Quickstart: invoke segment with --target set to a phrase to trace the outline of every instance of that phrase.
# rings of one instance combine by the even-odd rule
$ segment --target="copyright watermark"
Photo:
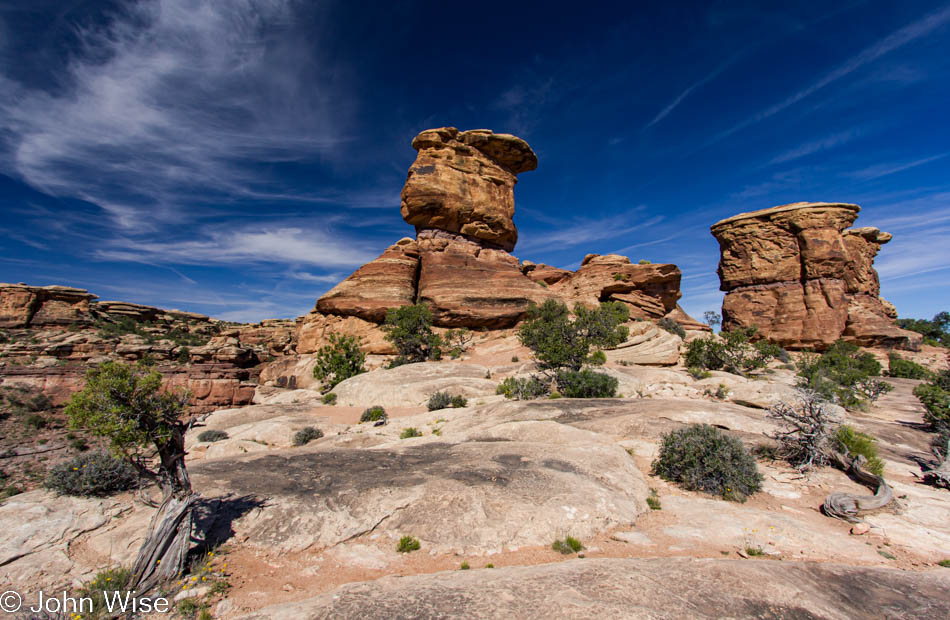
[[[104,591],[102,599],[98,602],[90,597],[75,597],[64,591],[51,594],[39,590],[37,601],[32,605],[24,605],[22,596],[18,592],[10,590],[0,594],[0,612],[12,614],[22,610],[34,613],[69,614],[88,614],[104,610],[110,613],[130,613],[134,614],[167,613],[171,608],[171,604],[167,598],[161,597],[150,598],[136,597],[136,592],[118,591]]]

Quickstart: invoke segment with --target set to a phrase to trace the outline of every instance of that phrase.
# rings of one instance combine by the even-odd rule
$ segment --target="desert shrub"
[[[521,378],[511,377],[507,378],[500,383],[496,391],[497,394],[503,394],[506,398],[518,400],[529,400],[541,397],[549,393],[550,389],[550,384],[536,377],[532,376],[531,377]]]
[[[516,363],[520,361],[518,356],[516,355],[511,357],[511,362]]]
[[[369,422],[375,422],[381,420],[388,420],[388,415],[382,406],[377,405],[366,409],[361,415],[360,419],[360,423]]]
[[[924,421],[932,427],[935,428],[946,426],[950,426],[950,392],[944,389],[935,383],[927,383],[918,385],[914,388],[913,393],[925,408]]]
[[[755,460],[739,439],[725,434],[715,427],[703,424],[693,424],[663,435],[658,456],[652,465],[653,473],[669,481],[679,483],[689,490],[700,490],[726,499],[741,502],[761,488],[762,477],[757,468]]]
[[[123,567],[115,567],[98,572],[95,577],[80,588],[77,594],[77,598],[89,598],[92,602],[92,613],[88,612],[88,605],[83,611],[81,618],[94,620],[114,617],[108,610],[108,601],[114,600],[117,592],[121,593],[119,597],[124,600],[132,577],[131,570]],[[72,614],[76,618],[80,618],[79,614]]]
[[[469,347],[473,339],[473,334],[468,328],[459,328],[457,329],[449,329],[443,334],[442,339],[445,345],[448,349],[449,356],[453,359],[458,359]]]
[[[324,382],[325,391],[332,390],[335,386],[344,380],[364,372],[365,353],[360,349],[360,340],[354,336],[337,334],[330,334],[328,344],[320,348],[317,352],[316,363],[313,369],[313,377]]]
[[[138,481],[138,473],[131,464],[104,451],[97,451],[82,454],[54,466],[49,470],[44,486],[62,495],[102,497],[134,488]]]
[[[652,488],[650,490],[650,495],[646,499],[648,506],[651,510],[661,510],[662,508],[661,501],[656,490]]]
[[[689,366],[687,369],[688,374],[692,377],[697,380],[708,378],[712,376],[710,372],[706,369],[695,366]]]
[[[898,378],[916,379],[925,380],[932,378],[934,374],[927,368],[910,360],[906,360],[894,353],[889,353],[889,367],[887,372],[887,376]]]
[[[23,419],[23,423],[29,428],[38,430],[48,427],[48,420],[42,415],[35,413],[29,413]]]
[[[225,440],[229,438],[229,436],[227,432],[220,430],[211,429],[201,432],[197,437],[198,441],[203,442],[215,442]]]
[[[330,392],[331,393],[324,394],[322,398],[323,403],[331,406],[336,404],[337,400],[337,394]]]
[[[777,443],[775,454],[804,472],[816,467],[828,465],[831,450],[835,445],[834,435],[840,421],[833,413],[823,398],[813,392],[799,390],[799,403],[794,405],[782,402],[776,404],[769,409],[768,417],[778,421],[780,428],[769,437]]]
[[[944,311],[935,315],[931,320],[919,319],[898,319],[897,323],[902,328],[917,332],[923,335],[925,343],[938,346],[950,347],[950,312]]]
[[[555,540],[552,546],[553,550],[565,555],[577,553],[585,548],[579,539],[571,536],[567,536],[563,540],[559,539]]]
[[[467,406],[467,400],[464,396],[460,395],[454,395],[451,399],[451,407],[456,408],[463,408]]]
[[[714,311],[705,311],[703,315],[703,321],[712,327],[714,327],[721,324],[722,320],[721,316],[718,312]]]
[[[556,371],[563,368],[578,370],[585,364],[596,363],[598,359],[591,356],[591,350],[615,347],[626,339],[629,330],[622,324],[629,319],[629,312],[626,306],[619,302],[604,302],[596,309],[591,310],[579,304],[572,314],[564,303],[549,299],[540,306],[529,307],[526,320],[519,329],[519,340],[533,351],[538,362],[538,368],[544,371]]]
[[[779,360],[783,364],[790,364],[792,360],[789,352],[785,349],[777,345],[776,349],[775,358]]]
[[[611,398],[615,397],[619,382],[615,377],[587,369],[577,371],[564,369],[558,372],[556,378],[558,390],[565,398]]]
[[[443,340],[432,331],[432,317],[431,312],[425,304],[416,304],[392,308],[387,311],[385,322],[382,328],[385,333],[385,338],[394,345],[398,353],[397,359],[404,360],[404,363],[412,363],[441,358]]]
[[[638,262],[638,264],[642,265],[646,265],[651,264],[651,261],[650,261],[646,259],[640,259]]]
[[[293,437],[293,445],[298,446],[303,446],[314,440],[322,438],[324,434],[321,430],[311,426],[308,426],[296,432]]]
[[[880,376],[881,364],[869,353],[862,353],[857,345],[838,340],[826,351],[820,355],[814,354],[805,354],[798,360],[797,371],[799,378],[799,386],[814,392],[824,399],[850,408],[863,406],[866,402],[875,400],[880,394],[894,388],[874,377]]]
[[[878,456],[876,444],[876,439],[847,425],[841,425],[835,434],[835,439],[839,451],[853,458],[862,454],[867,460],[864,468],[868,471],[879,476],[883,475],[884,463]]]
[[[420,549],[420,542],[415,538],[411,536],[402,536],[398,542],[396,550],[401,553],[408,553]]]
[[[420,437],[424,434],[421,431],[413,427],[409,427],[403,429],[400,435],[400,439],[404,439],[411,438]]]
[[[467,561],[463,561],[460,566],[460,570],[468,570],[470,569],[470,565]]]
[[[702,338],[695,339],[688,344],[685,359],[686,366],[711,370],[724,370],[731,373],[742,375],[753,370],[764,368],[768,363],[779,354],[779,347],[766,341],[751,342],[757,330],[753,328],[738,329]]]
[[[686,331],[680,324],[671,318],[667,317],[663,317],[657,322],[658,326],[672,334],[676,335],[685,340],[686,336]]]
[[[431,411],[442,409],[449,407],[451,403],[451,395],[444,391],[440,391],[431,395],[427,404],[428,410]]]
[[[190,360],[190,350],[188,346],[183,346],[178,349],[177,358],[178,362],[184,364],[188,363]]]

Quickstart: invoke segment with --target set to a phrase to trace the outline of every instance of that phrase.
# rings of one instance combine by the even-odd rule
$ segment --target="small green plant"
[[[454,408],[465,408],[467,405],[467,400],[463,395],[459,395],[452,396],[450,405]]]
[[[419,550],[421,546],[419,540],[411,536],[403,536],[399,541],[396,548],[397,552],[404,553],[408,553],[414,551]]]
[[[938,562],[938,565],[942,567],[949,568],[950,568],[950,559],[945,559]]]
[[[323,404],[329,405],[331,406],[336,404],[338,398],[336,393],[330,392],[323,395],[322,400]]]
[[[779,347],[764,340],[753,342],[757,331],[755,327],[738,329],[693,340],[687,346],[685,361],[687,367],[695,367],[710,370],[722,370],[735,374],[743,375],[754,370],[763,368],[778,355]]]
[[[814,354],[804,354],[798,361],[799,386],[814,392],[824,399],[848,408],[863,407],[867,401],[874,401],[881,394],[891,390],[892,386],[877,379],[881,372],[881,366],[871,353],[862,353],[857,345],[839,339],[826,351],[820,355]]]
[[[644,265],[652,264],[651,261],[650,261],[646,259],[640,259],[637,264]]]
[[[745,552],[749,557],[763,556],[765,555],[764,551],[761,547],[753,546],[748,546],[745,548]]]
[[[42,415],[34,413],[30,413],[24,417],[23,422],[26,427],[36,430],[45,429],[48,425],[48,420]]]
[[[443,335],[442,338],[444,344],[448,349],[449,356],[453,359],[458,359],[469,347],[473,339],[473,333],[467,328],[448,329]]]
[[[293,437],[293,446],[303,446],[314,440],[322,438],[324,434],[321,430],[311,426],[308,426],[296,432]]]
[[[81,454],[69,460],[60,463],[50,468],[45,481],[45,486],[61,495],[89,497],[103,497],[134,488],[138,485],[138,473],[131,464],[104,451],[97,451]]]
[[[383,327],[385,338],[394,345],[398,353],[397,359],[404,363],[412,363],[441,358],[443,340],[432,331],[432,313],[425,304],[417,304],[388,309]]]
[[[685,340],[686,336],[686,331],[680,324],[671,318],[667,317],[663,317],[658,321],[657,325],[664,330]]]
[[[716,427],[703,424],[692,424],[684,428],[672,431],[662,436],[659,455],[652,465],[653,473],[669,481],[679,483],[686,489],[703,491],[729,500],[742,502],[761,488],[762,477],[757,468],[754,458],[737,438],[725,434]]]
[[[555,540],[552,546],[553,550],[562,554],[567,555],[580,552],[584,547],[580,540],[571,536],[567,536],[563,540],[559,539]]]
[[[463,561],[460,566],[460,570],[469,570],[470,568],[470,566],[468,562],[467,561]]]
[[[95,620],[114,617],[108,610],[107,600],[113,600],[116,592],[121,593],[121,599],[126,593],[132,577],[130,569],[122,567],[115,567],[98,572],[92,580],[86,583],[79,589],[77,598],[88,598],[92,600],[92,612],[84,611],[81,618],[91,618]]]
[[[923,366],[912,361],[906,360],[894,353],[889,353],[889,367],[887,372],[887,376],[901,378],[927,380],[932,378],[934,373]]]
[[[884,471],[884,463],[878,456],[876,439],[864,433],[857,431],[852,427],[847,425],[841,425],[836,432],[835,437],[839,451],[853,458],[861,454],[868,460],[863,468],[878,476],[882,476]]]
[[[548,396],[548,399],[555,400],[553,399],[558,399],[562,398],[562,396],[560,392],[554,391],[555,392],[551,392]]]
[[[494,564],[493,563],[489,563],[485,565],[485,568],[489,569],[494,568]],[[948,562],[950,562],[949,560]]]
[[[178,363],[187,364],[190,360],[190,350],[188,346],[183,346],[179,348],[176,358],[177,357]]]
[[[708,378],[712,376],[711,372],[703,368],[695,366],[689,366],[687,371],[693,379],[700,380]]]
[[[433,411],[449,407],[451,403],[451,395],[444,391],[440,391],[433,394],[429,399],[427,405],[428,411]]]
[[[228,433],[224,431],[215,429],[210,429],[202,432],[197,436],[198,442],[215,442],[225,440],[229,438]]]
[[[405,439],[418,437],[422,437],[422,432],[414,427],[409,427],[403,429],[400,435],[400,439]]]
[[[898,558],[892,554],[884,550],[879,549],[877,553],[886,559],[891,560],[895,560]]]
[[[566,369],[558,371],[556,378],[558,390],[566,398],[615,398],[619,382],[617,378],[587,369],[577,371]]]
[[[624,275],[625,274],[623,274],[617,273],[613,274],[613,280],[616,281],[623,281],[626,279]]]
[[[366,409],[361,415],[360,419],[360,423],[370,422],[374,422],[382,420],[388,420],[388,415],[382,406],[377,405]]]
[[[338,334],[330,334],[328,339],[330,343],[317,350],[316,363],[313,369],[313,377],[324,382],[324,391],[330,391],[338,384],[344,380],[365,372],[364,364],[366,355],[360,348],[360,339],[354,336]]]
[[[524,400],[530,400],[538,398],[549,393],[550,389],[549,383],[543,381],[537,377],[532,376],[524,378],[508,377],[501,382],[496,390],[496,394],[503,394],[507,399]]]
[[[646,500],[648,507],[652,510],[661,510],[662,506],[656,489],[650,488],[650,494]]]
[[[950,426],[950,392],[939,385],[939,378],[936,382],[920,384],[914,388],[913,393],[925,408],[924,421],[935,429],[942,427]]]
[[[513,355],[511,359],[511,362],[516,363],[520,361],[518,356],[517,355]]]

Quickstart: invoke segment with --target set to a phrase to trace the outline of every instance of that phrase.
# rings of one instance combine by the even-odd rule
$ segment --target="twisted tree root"
[[[936,487],[950,489],[950,435],[948,435],[946,448],[945,448],[942,461],[938,467],[924,471],[922,477],[923,481]],[[936,448],[934,453],[938,460],[942,457]]]
[[[839,492],[830,494],[826,498],[822,507],[822,511],[825,515],[853,523],[865,521],[858,516],[859,512],[881,508],[889,504],[894,498],[892,490],[883,477],[875,475],[862,469],[866,462],[866,458],[861,455],[851,459],[837,452],[833,452],[830,457],[832,463],[850,475],[860,483],[877,490],[873,496],[864,496]]]

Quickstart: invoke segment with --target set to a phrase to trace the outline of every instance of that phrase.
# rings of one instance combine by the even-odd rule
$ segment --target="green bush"
[[[686,336],[686,331],[680,324],[671,318],[667,317],[663,317],[658,321],[657,325],[668,332],[672,334],[676,335],[685,340]]]
[[[81,617],[95,620],[115,617],[108,610],[107,601],[113,600],[116,592],[123,593],[119,596],[124,600],[132,575],[130,569],[121,567],[115,567],[98,572],[92,580],[82,586],[77,594],[77,598],[88,598],[92,600],[92,614],[85,610]],[[80,617],[77,613],[76,618]]]
[[[43,416],[36,413],[29,413],[23,419],[23,423],[29,428],[37,430],[45,428],[48,426],[48,420]]]
[[[360,418],[360,423],[369,422],[375,422],[381,420],[388,420],[388,415],[383,407],[378,405],[365,409]]]
[[[926,343],[938,346],[950,347],[950,312],[944,311],[935,315],[932,320],[916,319],[898,319],[897,323],[902,328],[917,332],[923,335]]]
[[[924,420],[925,422],[935,428],[945,426],[950,426],[950,393],[934,383],[921,384],[914,388],[913,393],[923,405],[925,407]]]
[[[229,438],[229,436],[227,432],[220,430],[211,429],[201,432],[197,437],[198,441],[203,442],[215,442],[225,440]]]
[[[397,545],[397,552],[404,553],[408,553],[420,549],[420,542],[415,538],[411,536],[402,536]]]
[[[344,380],[364,372],[365,353],[360,349],[360,340],[354,336],[337,334],[329,334],[329,344],[322,347],[317,351],[316,364],[313,369],[313,377],[324,382],[324,391],[330,391],[338,384]]]
[[[451,399],[451,407],[456,408],[463,408],[467,407],[467,400],[464,396],[460,395],[454,395]]]
[[[894,353],[889,353],[889,367],[887,372],[887,376],[898,378],[916,379],[925,380],[931,379],[934,375],[930,370],[923,366],[912,361],[903,359],[898,355]]]
[[[62,495],[102,497],[134,488],[138,483],[138,474],[134,467],[125,460],[115,457],[104,451],[97,451],[82,454],[54,466],[49,470],[44,486]]]
[[[473,339],[473,333],[466,328],[448,329],[443,335],[441,340],[448,349],[449,356],[453,359],[458,359],[469,347]]]
[[[571,536],[567,536],[562,540],[559,539],[554,541],[552,545],[553,550],[565,555],[577,553],[585,548],[579,539]]]
[[[451,395],[443,391],[432,394],[427,404],[428,410],[431,411],[442,409],[449,407],[451,403]]]
[[[693,424],[663,435],[658,456],[652,465],[653,473],[669,481],[679,483],[689,490],[699,490],[730,500],[743,502],[761,488],[762,477],[758,471],[754,458],[738,439],[725,434],[715,427],[703,424]]]
[[[506,398],[518,400],[529,400],[539,398],[549,393],[550,389],[550,384],[536,377],[532,376],[531,377],[521,378],[511,377],[507,378],[500,383],[496,391],[497,394],[503,394]]]
[[[322,438],[325,434],[320,430],[312,426],[308,426],[296,432],[293,437],[293,446],[303,446],[314,440]]]
[[[400,439],[406,439],[411,438],[420,437],[424,434],[417,429],[413,427],[409,427],[403,429],[400,435]]]
[[[567,369],[558,371],[556,379],[558,390],[565,398],[615,398],[619,382],[615,377],[587,369],[576,371]]]
[[[752,342],[757,330],[753,328],[738,329],[702,338],[695,339],[688,344],[685,359],[686,366],[710,370],[720,370],[741,375],[754,370],[763,368],[779,354],[780,349],[777,345],[764,341]]]
[[[838,451],[849,455],[853,458],[862,454],[867,460],[865,470],[882,477],[884,469],[884,463],[878,456],[876,439],[864,433],[858,431],[847,425],[841,425],[835,435]]]
[[[604,302],[596,309],[592,310],[582,305],[577,306],[572,314],[564,303],[548,299],[540,306],[529,307],[526,320],[519,329],[519,341],[534,352],[539,369],[556,371],[560,369],[580,370],[584,364],[597,363],[600,359],[591,355],[592,347],[596,350],[617,346],[625,340],[629,330],[622,324],[630,318],[627,306],[619,302]]]
[[[443,340],[432,331],[432,317],[431,312],[425,304],[416,304],[389,309],[386,315],[385,324],[381,327],[385,333],[385,338],[394,345],[398,353],[397,359],[405,363],[412,363],[441,358]]]
[[[881,372],[881,366],[871,353],[862,353],[857,345],[838,340],[826,351],[820,355],[814,354],[804,354],[798,361],[799,386],[814,392],[824,399],[851,408],[863,406],[866,402],[875,400],[880,394],[893,389],[890,385],[877,379]]]
[[[335,405],[337,401],[337,394],[330,392],[331,393],[324,394],[322,398],[322,402],[327,405]]]

